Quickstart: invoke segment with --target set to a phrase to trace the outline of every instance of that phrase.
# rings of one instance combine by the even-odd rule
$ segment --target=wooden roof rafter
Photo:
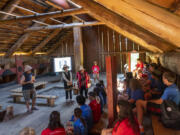
[[[19,4],[21,0],[11,0],[8,4],[3,10],[4,12],[11,13],[14,11],[15,7],[13,7],[14,4],[18,5]],[[3,19],[7,19],[9,15],[8,14],[4,14],[0,19],[5,20]]]
[[[94,0],[98,3],[102,5],[108,9],[125,18],[136,24],[149,31],[155,35],[167,41],[177,47],[180,47],[180,37],[179,39],[180,31],[180,17],[164,9],[150,3],[144,0],[111,0],[111,2],[108,1],[110,0]]]
[[[80,5],[84,8],[87,9],[90,15],[100,21],[106,24],[107,26],[121,34],[130,39],[136,43],[144,47],[153,52],[161,52],[168,51],[172,50],[174,46],[166,41],[160,38],[148,31],[135,24],[113,12],[109,10],[103,6],[91,0],[71,0],[74,2]]]
[[[57,41],[53,46],[47,53],[48,55],[52,53],[55,49],[57,49],[61,42],[65,41],[65,39],[66,41],[70,34],[71,35],[72,34],[72,30],[68,31],[68,29],[66,33],[65,31],[65,34],[62,34],[62,38],[61,36],[60,40]],[[63,33],[63,32],[62,31],[62,33]]]

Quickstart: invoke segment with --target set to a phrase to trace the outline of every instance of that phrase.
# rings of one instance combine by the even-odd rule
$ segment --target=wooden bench
[[[40,90],[39,89],[45,88],[45,87],[47,83],[48,82],[37,82],[39,83],[35,83],[34,86],[36,90]],[[11,90],[11,92],[16,93],[22,93],[22,87],[18,87],[20,88],[17,88],[13,90]]]
[[[108,127],[108,116],[107,109],[104,109],[104,112],[101,116],[101,118],[99,122],[93,125],[93,127],[90,131],[89,134],[92,135],[101,135],[101,133],[103,129]]]
[[[160,119],[156,116],[152,116],[151,119],[152,117],[152,125],[153,127],[154,135],[180,135],[180,131],[175,130],[167,128],[165,128],[159,120]]]
[[[36,95],[36,98],[40,98],[47,99],[47,102],[48,106],[54,106],[55,104],[55,99],[59,97],[58,96],[50,95]],[[13,97],[13,101],[14,103],[19,102],[21,101],[21,97],[23,97],[23,94],[21,93],[13,93],[12,92],[11,97]]]

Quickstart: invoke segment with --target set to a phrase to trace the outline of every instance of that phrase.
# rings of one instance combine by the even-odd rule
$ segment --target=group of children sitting
[[[140,63],[136,70],[134,75],[130,72],[126,73],[126,78],[124,81],[124,91],[118,95],[118,101],[116,109],[117,113],[117,119],[114,123],[113,128],[106,129],[102,130],[101,135],[144,135],[143,118],[145,112],[148,112],[152,114],[161,114],[160,106],[164,100],[170,100],[174,102],[178,105],[180,104],[180,92],[178,88],[175,83],[176,81],[176,75],[171,72],[163,72],[157,65],[153,63],[149,65],[147,64]],[[63,135],[67,134],[72,135],[72,134],[77,135],[87,135],[95,123],[97,123],[100,119],[101,115],[103,111],[103,107],[106,103],[106,94],[104,85],[102,80],[96,86],[93,91],[94,92],[89,92],[89,98],[90,102],[89,105],[85,104],[85,98],[80,95],[76,97],[76,101],[80,107],[74,109],[74,113],[71,119],[67,124],[66,131],[60,121],[60,116],[59,112],[52,112],[50,116],[49,126],[44,130],[43,129],[42,135],[51,135],[49,134],[58,135]]]
[[[60,115],[61,114],[57,111],[54,111],[50,114],[48,127],[42,131],[41,135],[88,135],[90,130],[91,130],[96,123],[98,123],[101,117],[101,115],[103,112],[103,108],[106,103],[106,94],[104,85],[103,81],[100,81],[95,87],[93,91],[88,93],[89,102],[88,106],[86,103],[86,99],[84,96],[80,95],[79,94],[76,98],[76,101],[79,106],[80,107],[75,108],[74,111],[73,115],[69,121],[67,123],[66,128],[61,124]],[[23,132],[19,135],[26,135],[24,132],[29,132],[27,131],[20,131]],[[31,134],[26,134],[28,135],[32,135]],[[28,128],[25,129],[28,130]],[[32,134],[33,135],[35,135],[36,134]]]
[[[145,63],[142,67],[142,62],[135,72],[134,77],[132,72],[130,72],[126,73],[126,78],[124,81],[124,89],[123,94],[121,93],[118,97],[119,100],[124,100],[128,101],[131,105],[133,113],[136,114],[139,127],[140,134],[143,135],[144,133],[143,120],[143,116],[145,112],[147,112],[151,114],[161,114],[161,111],[160,106],[163,102],[163,100],[170,100],[174,102],[178,105],[180,104],[180,92],[178,88],[175,83],[176,81],[176,76],[174,73],[167,71],[169,72],[163,72],[160,66],[159,68],[155,63],[153,63],[149,65]],[[139,133],[137,133],[132,134],[135,135]]]

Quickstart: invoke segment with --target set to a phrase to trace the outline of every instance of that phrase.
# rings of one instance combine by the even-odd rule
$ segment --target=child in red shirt
[[[93,76],[94,80],[94,83],[96,83],[96,78],[99,82],[99,73],[100,69],[99,66],[98,66],[96,61],[94,61],[94,65],[92,67]]]
[[[118,119],[114,127],[110,129],[107,129],[103,130],[101,135],[106,135],[110,134],[115,135],[140,135],[140,131],[138,125],[138,123],[132,111],[131,104],[124,100],[119,100],[118,103],[117,107]]]
[[[100,120],[101,114],[101,105],[97,102],[96,98],[96,94],[93,92],[89,92],[89,96],[90,104],[89,105],[92,111],[93,115],[93,119],[94,123],[96,123]]]
[[[64,128],[60,121],[60,113],[56,111],[54,111],[50,114],[50,118],[48,119],[50,119],[48,127],[42,131],[41,135],[66,135],[65,129]]]

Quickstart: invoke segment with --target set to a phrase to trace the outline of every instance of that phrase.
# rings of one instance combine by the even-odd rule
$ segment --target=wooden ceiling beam
[[[15,17],[11,19],[4,20],[0,20],[0,24],[10,24],[16,22],[28,21],[36,19],[40,19],[53,18],[68,16],[79,14],[83,14],[88,12],[87,11],[81,8],[82,9],[77,8],[75,9],[71,9],[58,11],[46,13],[40,13],[33,15],[23,16]]]
[[[95,1],[112,11],[129,20],[134,23],[151,32],[161,38],[173,44],[178,47],[180,47],[180,37],[179,39],[180,31],[180,17],[166,10],[148,2],[144,0],[111,0],[111,2],[108,1],[110,0],[95,0]]]
[[[7,6],[3,9],[4,12],[11,13],[14,11],[15,7],[13,6],[14,4],[18,5],[19,4],[21,0],[10,0],[10,1]],[[5,20],[3,19],[7,19],[9,15],[7,14],[5,14],[1,16],[0,19]]]
[[[30,34],[31,33],[24,33],[12,46],[7,52],[5,56],[8,57],[12,56],[13,53],[24,44],[25,41],[29,38]],[[29,28],[31,28],[39,26],[39,24],[35,23]],[[45,21],[43,19],[40,21]]]
[[[82,22],[84,23],[80,22],[79,22],[67,24],[54,25],[46,26],[34,27],[28,28],[24,31],[27,32],[38,31],[42,30],[46,30],[59,29],[67,28],[78,27],[94,26],[97,25],[103,25],[104,23],[96,21],[92,21],[94,22]]]
[[[12,5],[19,9],[27,12],[33,14],[40,14],[36,12],[31,10],[17,5]],[[62,22],[53,18],[50,18],[50,20],[60,23],[65,23],[63,22]]]
[[[84,8],[88,10],[90,15],[97,19],[98,20],[106,24],[107,26],[121,34],[130,39],[136,43],[144,47],[153,52],[159,52],[168,51],[173,49],[173,46],[160,38],[156,36],[150,32],[131,22],[123,17],[120,16],[111,11],[99,4],[93,1],[89,0],[71,0],[74,2],[80,5]]]
[[[62,29],[57,29],[55,30],[47,37],[38,45],[36,47],[32,52],[32,56],[33,55],[37,52],[41,50],[46,44],[58,34],[61,30]]]

